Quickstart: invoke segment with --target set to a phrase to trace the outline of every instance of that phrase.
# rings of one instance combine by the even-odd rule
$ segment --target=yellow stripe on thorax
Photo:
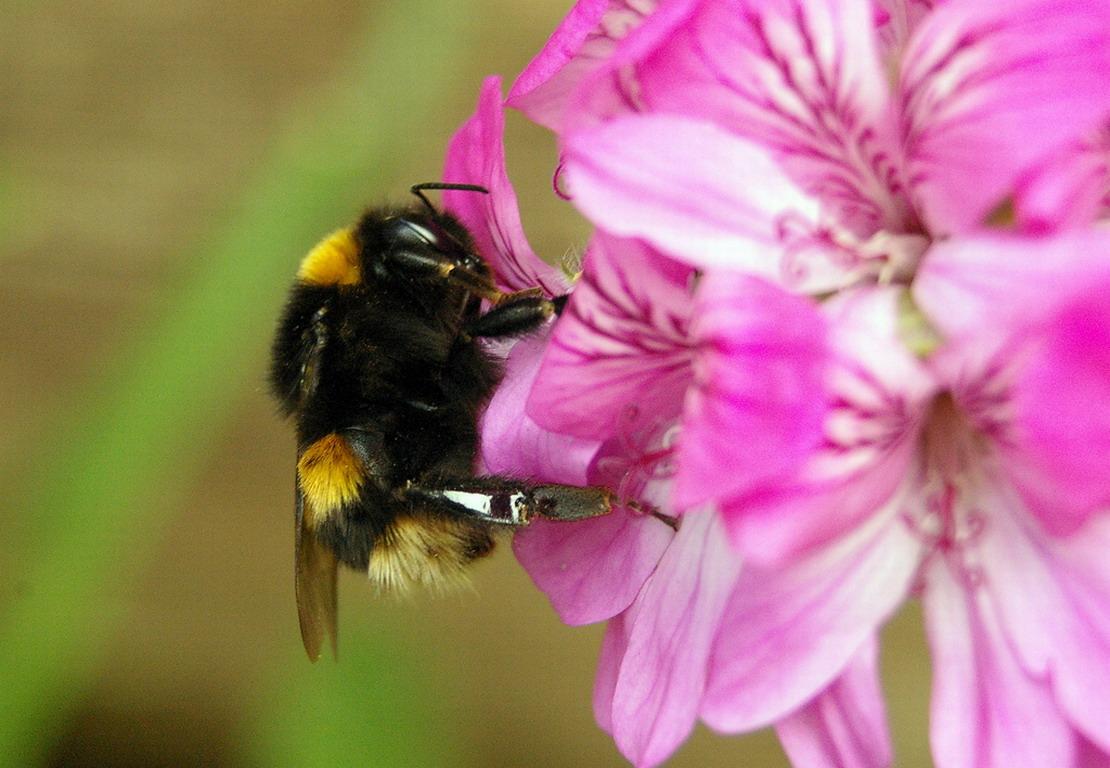
[[[298,480],[301,491],[309,503],[305,507],[311,510],[311,519],[306,521],[310,527],[314,527],[334,512],[356,500],[364,477],[362,462],[352,449],[347,440],[333,432],[312,443],[302,454],[297,464]]]
[[[352,230],[348,228],[334,232],[314,247],[303,260],[296,275],[301,281],[316,285],[350,285],[357,284],[361,278],[359,259],[359,247]]]

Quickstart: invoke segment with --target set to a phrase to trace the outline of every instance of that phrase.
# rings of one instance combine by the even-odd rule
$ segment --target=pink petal
[[[1103,514],[1066,539],[1048,538],[1021,513],[1021,501],[997,481],[992,492],[978,500],[988,524],[981,543],[983,580],[997,609],[1002,628],[1028,676],[1050,681],[1059,708],[1094,742],[1110,752],[1110,703],[1105,692],[1110,689],[1110,567],[1106,554],[1110,549],[1110,516]]]
[[[693,332],[699,343],[696,383],[687,396],[678,455],[679,467],[675,482],[674,502],[681,510],[764,483],[770,483],[794,469],[817,448],[827,407],[824,379],[829,356],[826,323],[814,302],[790,293],[757,279],[733,273],[709,272],[699,283]]]
[[[1043,232],[1087,225],[1110,213],[1110,122],[1106,122],[1094,135],[1067,146],[1053,155],[1050,159],[1021,182],[1017,190],[1015,204],[1018,221],[1026,231]]]
[[[1028,342],[1013,387],[1013,432],[1006,453],[1020,459],[1021,470],[1014,473],[1028,503],[1048,530],[1059,534],[1073,531],[1092,514],[1110,505],[1110,382],[1110,274],[1107,278],[1061,308],[1035,337]]]
[[[657,49],[674,41],[691,16],[697,12],[703,0],[670,0],[660,3],[656,0],[644,0],[654,6],[639,24],[624,29],[622,38],[603,61],[599,61],[588,77],[582,79],[573,95],[565,104],[562,122],[568,132],[616,117],[650,110],[650,106],[643,101],[637,73],[639,62],[652,55]]]
[[[777,723],[776,730],[791,763],[799,768],[884,768],[892,763],[892,751],[886,719],[885,705],[878,677],[878,644],[873,637],[861,648],[840,677],[823,692],[799,710]]]
[[[914,456],[915,444],[908,437],[876,457],[874,461],[861,468],[847,467],[823,477],[822,469],[807,467],[800,477],[777,488],[772,486],[727,500],[721,505],[731,541],[746,559],[765,568],[782,567],[802,558],[863,523],[883,509],[902,502],[907,491],[905,479]]]
[[[486,472],[525,478],[540,482],[554,482],[587,486],[589,467],[600,446],[598,441],[579,438],[546,430],[537,425],[525,412],[525,403],[535,384],[541,358],[550,338],[549,331],[523,339],[515,344],[506,362],[505,375],[485,411],[480,424],[482,461]]]
[[[1110,565],[1105,554],[1110,550],[1110,516],[1104,513],[1068,539],[1054,540],[1050,543],[1054,570],[1060,575],[1063,589],[1073,607],[1068,615],[1075,619],[1066,623],[1051,623],[1058,633],[1055,685],[1058,699],[1071,720],[1104,752],[1110,753],[1110,703],[1106,695],[1110,681]]]
[[[906,492],[906,477],[911,470],[926,409],[938,386],[932,376],[906,348],[899,333],[899,292],[894,289],[863,289],[826,302],[823,308],[828,318],[830,358],[822,391],[827,399],[822,441],[793,475],[763,484],[731,499],[723,507],[732,538],[746,558],[770,568],[793,559],[859,526],[880,509],[896,503],[895,494]]]
[[[900,81],[904,136],[910,186],[933,234],[960,232],[979,225],[1013,190],[1020,174],[1057,150],[1093,131],[1110,109],[1110,3],[1098,0],[1014,0],[1006,3],[951,2],[940,4],[918,27],[904,57]]]
[[[772,570],[745,569],[729,601],[714,650],[708,688],[700,714],[712,728],[729,732],[743,732],[773,723],[799,708],[830,685],[846,668],[905,597],[918,564],[922,542],[904,526],[893,507],[853,533],[801,561]]]
[[[707,511],[685,515],[680,530],[638,598],[623,617],[624,649],[610,707],[612,733],[621,752],[639,768],[654,766],[665,760],[692,730],[705,685],[711,647],[725,605],[735,583],[740,564],[736,555],[729,548],[714,512]]]
[[[599,226],[618,235],[643,238],[664,251],[696,266],[745,270],[774,279],[781,275],[782,221],[793,218],[815,223],[818,204],[799,190],[761,148],[710,124],[676,116],[630,116],[570,135],[565,146],[566,177],[576,205]]]
[[[641,111],[703,118],[757,145],[777,159],[802,189],[822,201],[838,225],[865,236],[882,227],[899,228],[907,219],[894,164],[889,90],[879,58],[873,27],[873,11],[868,0],[770,0],[733,0],[724,2],[683,4],[683,14],[667,5],[631,37],[607,66],[610,76],[598,75],[583,89],[583,109],[596,111],[598,102],[616,101],[604,92],[620,92]],[[648,30],[669,23],[667,34],[647,35]]]
[[[673,537],[673,529],[657,519],[617,509],[605,517],[579,522],[536,521],[516,534],[513,541],[514,552],[539,589],[546,594],[562,621],[569,625],[589,624],[611,618],[628,608],[656,567]]]
[[[933,658],[934,676],[931,727],[931,743],[937,768],[1012,768],[1016,766],[1072,766],[1076,745],[1073,733],[1053,699],[1046,681],[1029,676],[1019,664],[1000,627],[996,609],[983,590],[970,585],[939,555],[928,568],[924,603],[927,631]]]
[[[864,0],[800,3],[785,0],[774,2],[668,3],[624,43],[605,68],[584,87],[578,108],[584,121],[600,112],[620,113],[607,105],[625,103],[625,111],[669,112],[706,118],[754,141],[779,159],[803,188],[821,199],[839,224],[861,234],[870,234],[883,224],[894,227],[907,219],[891,153],[888,95],[871,28],[871,9]]]
[[[935,4],[932,0],[875,0],[875,22],[881,50],[889,71],[893,71],[898,64],[904,48],[918,24],[932,9]]]
[[[655,0],[579,0],[548,41],[542,51],[531,61],[512,86],[507,101],[509,105],[522,111],[532,120],[555,131],[559,130],[566,105],[577,86],[608,59],[626,34],[641,23],[656,5]]]
[[[595,718],[600,728],[609,733],[613,733],[612,712],[613,699],[620,672],[621,664],[628,647],[628,635],[624,621],[624,613],[615,616],[608,622],[600,651],[597,674],[593,694],[593,703]]]
[[[504,121],[500,80],[497,76],[484,80],[476,112],[456,133],[449,144],[444,170],[444,182],[478,184],[489,190],[489,195],[467,191],[444,191],[443,207],[459,219],[472,235],[480,253],[490,265],[503,288],[512,291],[541,286],[548,295],[563,295],[568,289],[566,280],[555,269],[538,258],[529,245],[522,226],[514,190],[505,170],[503,139]]]
[[[566,624],[587,624],[606,619],[626,609],[655,567],[674,534],[671,528],[657,520],[616,508],[609,516],[575,523],[537,521],[515,535],[513,550],[540,590],[546,594]],[[582,486],[598,481],[589,468],[599,448],[599,442],[547,432],[524,414],[524,402],[535,383],[541,357],[549,339],[545,334],[523,339],[515,345],[507,361],[505,378],[495,393],[482,421],[483,454],[486,471],[542,482],[558,482]]]
[[[1084,739],[1080,739],[1079,752],[1076,762],[1076,768],[1110,768],[1110,755]]]
[[[1003,234],[956,238],[937,243],[929,249],[914,281],[913,294],[915,302],[927,315],[930,323],[946,337],[968,340],[980,336],[1005,339],[1014,333],[1014,329],[1039,323],[1059,306],[1060,302],[1086,285],[1102,280],[1110,271],[1110,232],[1098,229],[1086,229],[1043,238],[1021,237]]]
[[[691,361],[693,352],[687,330],[691,308],[690,284],[694,270],[665,258],[638,242],[597,234],[586,257],[583,274],[557,324],[527,407],[529,415],[549,428],[586,438],[604,439],[647,423],[672,421],[679,412],[686,387],[692,379]]]
[[[946,376],[955,388],[989,377],[1001,383],[992,391],[966,397],[973,412],[978,401],[985,413],[974,416],[984,434],[997,434],[1005,464],[1035,513],[1050,530],[1065,534],[1110,499],[1110,470],[1098,455],[1110,445],[1110,361],[1105,356],[1106,337],[1110,330],[1110,231],[1080,230],[1038,239],[1000,236],[963,237],[932,248],[914,284],[915,299],[933,323],[950,339],[947,350],[933,362],[934,368],[950,367]]]

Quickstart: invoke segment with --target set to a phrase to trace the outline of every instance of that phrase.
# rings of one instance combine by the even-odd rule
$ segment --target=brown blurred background
[[[475,570],[475,593],[400,603],[374,602],[358,576],[346,574],[341,584],[341,659],[311,666],[300,647],[292,594],[292,436],[276,415],[263,387],[266,347],[285,284],[316,235],[348,222],[365,203],[404,198],[409,183],[437,179],[447,138],[472,111],[482,77],[501,72],[509,84],[569,8],[569,0],[391,3],[344,0],[149,3],[88,1],[5,4],[0,41],[0,400],[3,408],[0,620],[11,695],[0,720],[23,750],[0,755],[0,763],[70,766],[271,765],[620,766],[624,761],[593,721],[590,696],[601,627],[564,628],[515,562],[508,547]],[[582,242],[587,228],[549,190],[555,148],[545,133],[516,118],[508,127],[509,161],[534,246],[553,257]],[[909,617],[888,631],[887,678],[901,765],[927,765],[924,729],[928,676],[917,619]],[[701,729],[671,762],[677,766],[786,765],[773,734],[722,738]],[[210,287],[220,261],[258,265],[225,295]]]

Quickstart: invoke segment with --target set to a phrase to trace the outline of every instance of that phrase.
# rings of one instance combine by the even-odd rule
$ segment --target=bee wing
[[[325,633],[330,637],[333,656],[337,656],[337,561],[335,555],[318,541],[314,533],[305,523],[307,501],[298,487],[295,520],[295,588],[300,627],[303,643],[310,660],[315,661],[319,658]]]

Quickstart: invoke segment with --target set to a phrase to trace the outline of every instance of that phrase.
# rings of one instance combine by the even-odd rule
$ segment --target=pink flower
[[[908,591],[922,544],[903,527],[888,524],[898,513],[890,504],[879,518],[787,570],[744,567],[712,508],[687,512],[673,541],[662,537],[666,527],[649,518],[618,532],[641,557],[636,574],[614,568],[617,539],[597,521],[568,526],[534,527],[516,537],[517,555],[568,622],[613,618],[602,653],[594,702],[598,719],[636,765],[656,765],[684,740],[699,717],[722,730],[748,730],[779,722],[786,748],[804,753],[828,748],[812,734],[813,723],[825,723],[875,764],[890,755],[887,736],[870,728],[884,719],[874,677],[873,633]],[[549,343],[528,402],[528,414],[545,427],[606,444],[590,477],[673,514],[684,481],[695,500],[711,484],[723,494],[736,482],[781,481],[809,452],[826,416],[826,403],[811,396],[821,388],[828,347],[860,341],[878,302],[845,302],[839,313],[848,317],[838,339],[825,338],[827,322],[809,302],[751,278],[710,273],[694,293],[691,271],[634,242],[598,234],[588,254],[585,271]],[[721,462],[735,453],[728,436],[756,437],[772,432],[731,468]],[[607,612],[581,613],[581,607],[619,590],[622,599],[606,601]],[[845,705],[865,722],[830,722]],[[905,370],[878,370],[878,379],[906,377]],[[714,450],[689,450],[689,434]],[[606,575],[583,590],[584,573]],[[892,326],[886,343],[898,352]],[[903,368],[921,370],[910,357]]]
[[[587,4],[535,64],[521,93],[553,95],[545,122],[561,131],[568,184],[576,204],[600,227],[566,312],[557,324],[527,402],[537,428],[601,444],[588,473],[683,519],[673,538],[648,519],[584,523],[555,541],[521,535],[516,551],[565,617],[585,595],[614,595],[573,620],[610,620],[594,700],[599,721],[637,765],[656,765],[682,741],[697,718],[728,733],[774,724],[797,764],[879,766],[891,761],[874,660],[876,630],[910,593],[921,593],[935,662],[932,744],[938,766],[1083,765],[1107,761],[1110,750],[1110,570],[1101,557],[1110,537],[1110,445],[1110,233],[1094,223],[1105,213],[1107,175],[1101,133],[1110,114],[1110,2],[1023,0],[1002,6],[953,0],[940,4],[839,0],[747,2],[675,0],[600,43],[601,59],[585,53],[590,27],[616,4]],[[620,565],[586,588],[583,574],[617,551]],[[1019,227],[1008,234],[983,229],[1009,206]]]
[[[599,234],[591,246],[586,270],[554,342],[545,333],[522,341],[509,351],[505,379],[483,416],[483,464],[490,471],[559,482],[607,484],[632,497],[670,510],[674,425],[682,416],[684,429],[721,440],[746,412],[736,404],[774,391],[767,383],[713,374],[729,357],[748,358],[770,345],[786,358],[791,349],[819,352],[823,343],[806,335],[818,320],[804,303],[757,281],[720,277],[716,290],[701,291],[703,311],[695,319],[690,303],[695,271],[636,243]],[[768,663],[747,671],[753,690],[772,689],[774,696],[757,696],[749,715],[757,723],[773,722],[784,709],[797,712],[779,724],[789,750],[823,755],[829,746],[813,736],[813,721],[849,740],[860,754],[889,754],[886,736],[860,732],[838,712],[845,706],[867,722],[882,721],[882,705],[874,691],[875,646],[853,624],[837,618],[843,598],[827,600],[823,612],[812,612],[813,584],[740,576],[740,560],[721,534],[719,518],[710,510],[688,513],[678,534],[657,519],[620,509],[605,518],[573,525],[537,522],[515,539],[514,549],[566,622],[576,624],[612,619],[603,650],[595,699],[598,719],[637,765],[653,765],[664,759],[690,732],[711,679],[722,629],[736,600],[764,601],[763,620],[751,623],[745,643],[751,659],[766,653],[767,639],[785,621],[807,615],[811,628],[826,630],[818,615],[844,628],[843,637],[823,645],[828,653],[851,656],[842,680],[798,710],[799,696],[809,697],[813,665],[800,665],[798,675],[783,677]],[[445,180],[487,185],[489,198],[449,192],[444,204],[470,228],[506,289],[560,285],[560,279],[536,259],[521,229],[514,196],[504,172],[498,80],[486,81],[476,115],[458,132],[449,150]],[[819,595],[844,595],[873,578],[883,581],[900,562],[889,536],[869,531],[836,554],[858,559],[852,574]],[[534,386],[546,351],[546,367],[577,366],[587,390],[583,402],[575,403],[583,388],[568,389],[548,403],[535,396],[527,407],[573,421],[576,413],[602,415],[551,432],[523,413],[530,394],[553,392]],[[810,426],[821,411],[795,392],[779,398],[777,415]],[[798,319],[796,324],[766,324],[755,303],[742,301],[745,286]],[[576,360],[576,343],[594,344],[601,335],[612,345],[593,360]],[[752,464],[780,469],[781,459],[770,451]],[[705,368],[701,387],[691,391],[697,365]],[[589,403],[589,391],[604,394],[604,403]],[[660,643],[659,628],[671,639]],[[778,383],[791,384],[786,371]],[[687,391],[696,395],[684,406]]]

